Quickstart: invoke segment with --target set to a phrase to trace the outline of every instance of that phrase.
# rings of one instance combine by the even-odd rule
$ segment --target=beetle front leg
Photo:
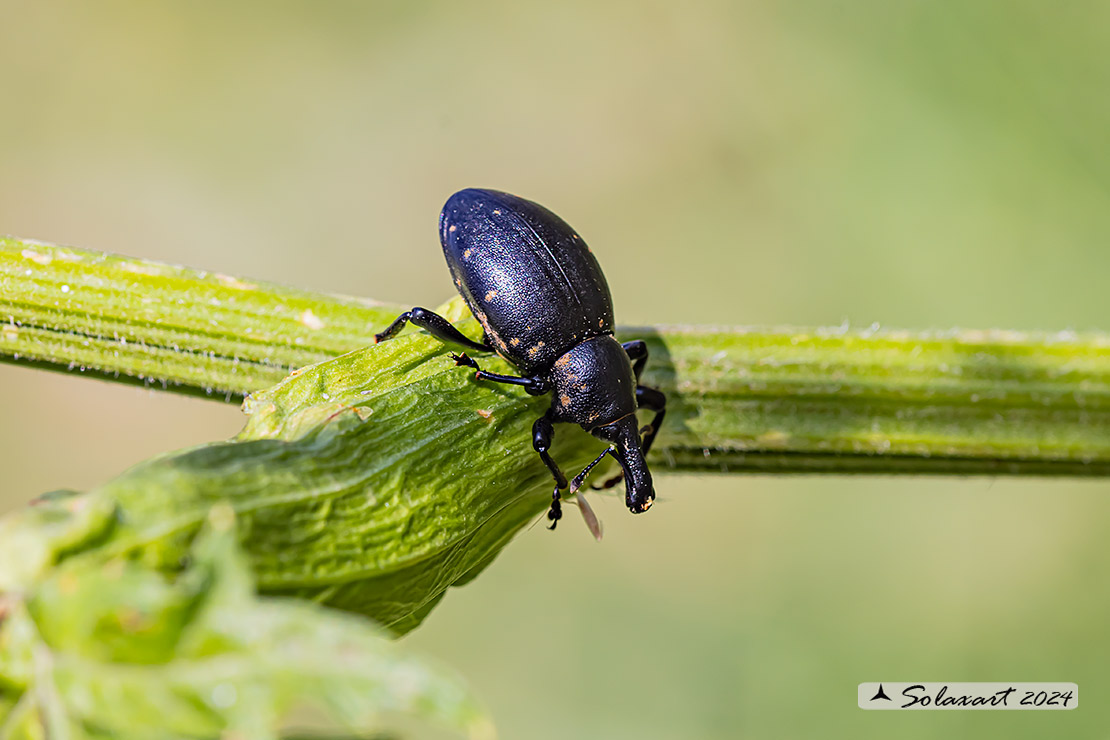
[[[651,446],[665,416],[666,398],[663,393],[655,389],[644,386],[638,385],[636,391],[637,407],[653,410],[657,412],[649,426],[645,428],[642,449],[644,455],[646,456]],[[623,348],[633,363],[633,370],[635,378],[638,384],[649,355],[647,344],[640,339],[621,344]]]
[[[481,370],[478,364],[474,360],[464,353],[460,354],[451,353],[450,357],[455,360],[456,366],[466,366],[476,369],[475,378],[479,380],[485,380],[524,387],[530,395],[542,395],[551,391],[550,385],[540,377],[525,377],[504,375]]]
[[[666,395],[655,389],[643,386],[637,386],[636,393],[638,407],[656,411],[650,424],[642,431],[643,435],[641,447],[644,457],[649,452],[666,414]]]
[[[633,369],[635,380],[639,383],[642,372],[648,359],[648,348],[645,342],[641,340],[635,340],[621,344],[628,356],[633,362]]]
[[[473,350],[484,352],[493,352],[492,346],[482,344],[474,341],[465,336],[448,321],[443,317],[427,309],[415,307],[408,311],[403,313],[399,316],[384,330],[374,336],[375,344],[393,337],[401,331],[407,323],[411,323],[427,331],[434,337],[446,343],[451,343],[467,347]]]
[[[552,523],[549,529],[554,530],[562,515],[560,490],[569,486],[565,476],[548,452],[552,444],[554,433],[553,425],[550,417],[546,415],[537,419],[533,425],[533,446],[536,451],[550,471],[555,481],[555,486],[552,496],[552,501],[547,516]]]

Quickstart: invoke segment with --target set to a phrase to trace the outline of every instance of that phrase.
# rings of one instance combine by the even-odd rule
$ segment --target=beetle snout
[[[625,468],[626,488],[626,504],[630,511],[636,514],[645,512],[651,507],[655,498],[655,493],[652,478],[642,457],[638,455],[629,460],[630,464]]]
[[[641,439],[634,414],[628,414],[611,424],[592,430],[594,435],[613,444],[612,453],[622,469],[626,487],[626,505],[632,513],[643,513],[650,508],[655,498],[655,494],[652,477],[644,458],[641,446]]]

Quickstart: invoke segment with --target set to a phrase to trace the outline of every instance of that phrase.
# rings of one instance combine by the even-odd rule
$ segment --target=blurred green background
[[[453,293],[435,236],[438,210],[451,191],[467,186],[496,187],[541,201],[584,234],[608,271],[620,323],[822,324],[1110,330],[1105,308],[1110,235],[1110,4],[1095,2],[879,2],[492,3],[340,2],[2,2],[0,18],[0,232],[409,304],[435,304]],[[608,532],[601,546],[573,519],[556,533],[528,530],[475,583],[452,593],[407,643],[460,669],[485,698],[506,738],[966,737],[1107,737],[1110,483],[1042,480],[856,479],[667,476],[657,482],[662,502],[644,517],[629,517],[618,498],[594,499]],[[90,487],[151,454],[235,434],[243,419],[235,407],[3,365],[0,369],[0,509],[11,509],[46,489]],[[866,713],[855,706],[856,683],[876,680],[1075,681],[1085,697],[1080,710],[1066,713]]]

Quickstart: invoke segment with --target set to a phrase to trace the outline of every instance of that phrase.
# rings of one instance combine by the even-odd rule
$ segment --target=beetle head
[[[612,454],[623,470],[626,483],[626,504],[633,513],[647,511],[655,496],[651,475],[644,459],[636,414],[636,379],[627,353],[612,335],[604,335],[581,342],[556,361],[547,376],[554,394],[552,410],[557,421],[576,423],[596,437],[612,444]]]
[[[652,477],[642,453],[641,439],[635,414],[629,414],[610,424],[590,430],[595,436],[613,445],[613,454],[623,470],[626,484],[626,504],[632,513],[641,513],[650,508],[655,497]]]

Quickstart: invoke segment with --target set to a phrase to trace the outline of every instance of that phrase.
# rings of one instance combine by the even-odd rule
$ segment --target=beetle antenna
[[[570,483],[569,492],[573,494],[578,492],[590,472],[597,464],[603,460],[605,456],[613,453],[612,447],[607,447],[601,454],[584,468]]]

